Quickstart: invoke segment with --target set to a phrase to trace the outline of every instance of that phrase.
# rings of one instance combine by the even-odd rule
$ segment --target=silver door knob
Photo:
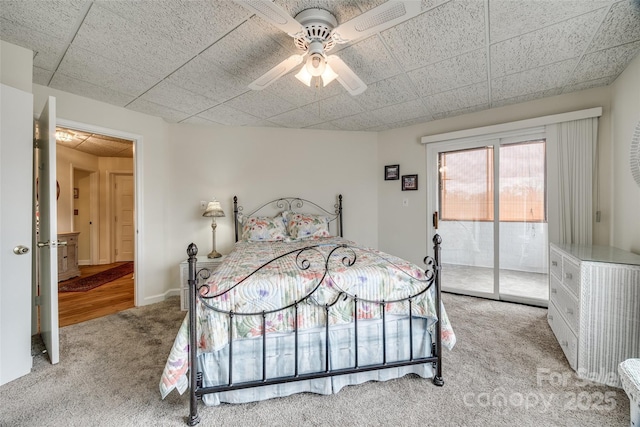
[[[28,253],[29,252],[29,248],[25,246],[21,245],[17,245],[13,250],[13,252],[17,255],[23,255]]]

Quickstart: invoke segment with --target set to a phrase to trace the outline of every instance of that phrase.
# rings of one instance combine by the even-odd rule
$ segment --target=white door
[[[58,303],[57,226],[57,200],[55,123],[56,105],[54,96],[49,98],[37,122],[38,128],[37,152],[38,160],[38,184],[37,188],[39,212],[38,263],[40,314],[40,332],[52,364],[58,363],[59,357]]]
[[[0,194],[0,365],[0,386],[30,372],[32,366],[31,341],[32,251],[32,205],[33,183],[32,175],[33,125],[33,95],[8,86],[1,85],[0,108]]]
[[[115,216],[114,220],[115,224],[115,258],[117,262],[124,261],[134,261],[134,242],[135,238],[134,227],[134,190],[133,175],[119,174],[115,176],[114,188],[115,202]]]

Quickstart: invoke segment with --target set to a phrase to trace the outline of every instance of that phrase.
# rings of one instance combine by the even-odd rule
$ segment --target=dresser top
[[[640,265],[640,255],[639,255],[613,247],[607,246],[588,245],[566,244],[558,244],[552,243],[551,245],[583,261],[600,262],[619,264]]]

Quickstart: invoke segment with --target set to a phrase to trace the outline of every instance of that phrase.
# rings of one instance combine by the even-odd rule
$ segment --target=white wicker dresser
[[[562,245],[551,244],[549,253],[550,259],[548,321],[572,368],[577,372],[579,377],[621,388],[617,365],[627,359],[640,357],[640,255],[610,247],[566,244]]]

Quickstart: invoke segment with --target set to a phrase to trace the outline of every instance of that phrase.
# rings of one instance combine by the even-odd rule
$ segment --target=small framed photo
[[[411,190],[418,190],[418,177],[417,173],[412,175],[403,175],[402,178],[402,191]]]
[[[78,199],[79,197],[79,188],[74,188],[73,191],[73,195],[74,199]]]
[[[385,180],[396,180],[400,179],[399,170],[399,165],[388,165],[386,166],[385,167]]]

